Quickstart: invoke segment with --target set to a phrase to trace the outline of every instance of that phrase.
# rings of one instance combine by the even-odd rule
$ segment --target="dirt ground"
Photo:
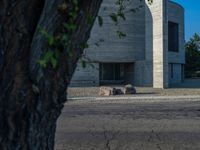
[[[131,96],[147,95],[164,96],[168,96],[185,95],[200,95],[200,88],[176,88],[162,89],[146,88],[136,87],[137,94]],[[75,88],[73,87],[68,89],[68,97],[85,97],[98,96],[99,88],[100,87],[83,87]],[[127,95],[125,96],[129,96],[131,95]],[[120,96],[119,94],[118,96]]]
[[[147,87],[136,87],[137,94],[136,95],[136,96],[143,95],[147,95],[168,96],[185,95],[200,95],[200,79],[186,79],[184,83],[175,85],[167,89],[158,89]],[[99,87],[70,87],[68,90],[68,97],[85,97],[98,96],[99,91]],[[121,86],[115,86],[113,87],[119,88],[123,87]]]

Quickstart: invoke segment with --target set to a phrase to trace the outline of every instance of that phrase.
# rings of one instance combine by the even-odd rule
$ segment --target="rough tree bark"
[[[67,0],[1,0],[0,3],[0,150],[50,150],[54,149],[54,141],[56,126],[56,122],[61,112],[63,105],[66,100],[66,90],[73,73],[75,69],[78,58],[83,50],[74,47],[73,57],[68,57],[66,51],[63,51],[59,59],[59,66],[56,70],[50,67],[43,69],[37,64],[37,61],[47,49],[47,44],[46,39],[36,30],[40,26],[46,28],[48,32],[55,35],[62,32],[62,26],[63,22],[68,22],[67,18],[69,11],[62,13],[58,11],[58,7],[65,1],[70,8],[71,3]],[[92,25],[88,23],[87,18],[91,15],[95,17],[99,9],[102,0],[82,0],[80,3],[80,8],[79,15],[76,22],[78,26],[77,30],[73,33],[72,38],[73,44],[76,45],[86,42],[89,36]]]

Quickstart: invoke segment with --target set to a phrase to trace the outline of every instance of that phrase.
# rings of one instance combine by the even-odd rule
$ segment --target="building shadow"
[[[200,79],[185,79],[183,83],[175,84],[170,85],[169,89],[170,88],[199,88],[200,90]]]

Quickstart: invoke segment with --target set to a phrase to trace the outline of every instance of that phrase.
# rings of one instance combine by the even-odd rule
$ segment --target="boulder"
[[[135,87],[134,87],[130,84],[126,85],[125,84],[124,90],[124,94],[136,94],[136,90]]]
[[[116,95],[116,89],[111,87],[107,87],[103,86],[105,87],[100,87],[99,96],[107,96]]]
[[[124,94],[123,90],[118,88],[114,89],[116,90],[115,93],[115,95],[120,95]]]

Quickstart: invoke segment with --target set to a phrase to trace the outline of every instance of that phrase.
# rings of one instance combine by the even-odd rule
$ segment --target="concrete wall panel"
[[[86,64],[86,68],[83,68],[81,63],[79,62],[76,69],[71,81],[70,85],[71,87],[75,87],[80,86],[80,87],[87,86],[98,86],[99,84],[99,64],[97,63],[88,63]]]
[[[115,25],[111,18],[109,17],[111,13],[116,13],[117,7],[114,0],[104,0],[100,10],[99,15],[103,17],[103,21],[104,23],[102,27],[99,27],[97,19],[91,33],[91,38],[90,36],[89,42],[90,48],[86,50],[86,56],[93,61],[100,62],[132,62],[140,60],[144,60],[145,44],[145,20],[144,1],[136,0],[131,0],[125,4],[126,9],[125,11],[126,21],[120,20],[118,25]],[[123,31],[127,36],[121,40],[117,35],[117,30]],[[105,42],[100,42],[100,46],[96,46],[95,44],[99,39],[103,39]],[[138,8],[143,5],[140,10],[134,13],[130,10]]]

